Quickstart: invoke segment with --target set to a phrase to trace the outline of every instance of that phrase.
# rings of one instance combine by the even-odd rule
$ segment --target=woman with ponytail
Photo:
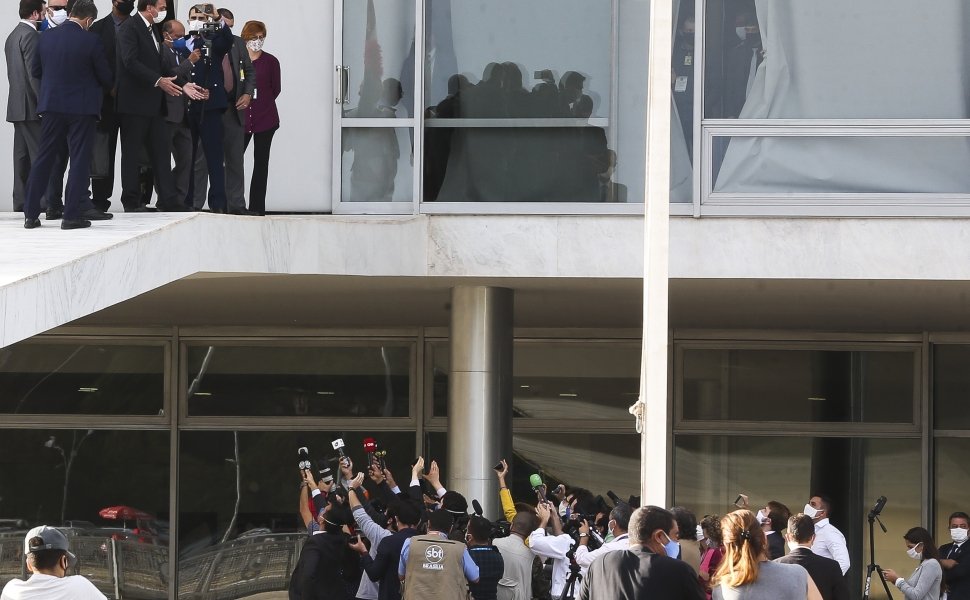
[[[780,564],[768,561],[766,535],[753,512],[746,510],[738,510],[724,516],[720,523],[724,552],[724,557],[713,579],[713,600],[821,600],[821,595],[805,569],[797,565]]]

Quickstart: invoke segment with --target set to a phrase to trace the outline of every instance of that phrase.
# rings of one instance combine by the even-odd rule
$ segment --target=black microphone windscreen
[[[483,509],[481,505],[477,499],[473,499],[472,504],[474,512],[477,516],[482,516],[483,514]]]

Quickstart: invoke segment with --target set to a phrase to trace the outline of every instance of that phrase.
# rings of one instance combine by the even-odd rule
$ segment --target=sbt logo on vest
[[[423,569],[430,570],[443,570],[443,565],[439,563],[444,559],[444,551],[442,547],[437,545],[431,545],[426,550],[425,557],[428,562],[423,563]]]

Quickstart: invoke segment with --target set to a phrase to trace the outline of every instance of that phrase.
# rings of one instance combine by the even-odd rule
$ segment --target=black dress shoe
[[[45,219],[48,220],[58,220],[62,218],[63,214],[63,210],[56,208],[46,210]]]
[[[162,204],[156,204],[156,210],[159,212],[189,212],[191,209],[185,205],[177,204],[170,205]]]
[[[142,206],[133,207],[131,206],[124,206],[124,213],[141,213],[150,212],[146,207]]]
[[[228,213],[234,215],[247,216],[258,216],[258,213],[248,210],[244,208],[230,208]]]
[[[41,222],[39,218],[29,219],[31,218],[25,218],[25,222],[24,225],[25,229],[32,229],[41,227]]]
[[[91,221],[83,219],[71,220],[63,219],[61,223],[61,230],[67,230],[87,228],[91,226]]]
[[[82,213],[81,216],[84,219],[92,221],[111,220],[114,216],[113,214],[101,211],[95,208],[90,208]]]

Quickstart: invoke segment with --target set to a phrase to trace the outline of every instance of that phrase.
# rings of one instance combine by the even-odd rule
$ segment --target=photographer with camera
[[[629,538],[628,531],[629,521],[633,511],[627,503],[619,503],[610,513],[609,517],[608,530],[613,536],[611,541],[604,543],[599,549],[589,551],[590,527],[588,521],[584,520],[579,529],[579,544],[575,553],[575,561],[582,569],[581,574],[584,579],[588,568],[595,559],[610,552],[627,549],[629,545]]]
[[[536,514],[539,520],[538,527],[529,535],[529,546],[534,554],[543,559],[552,559],[552,567],[551,592],[553,598],[559,598],[566,584],[570,563],[569,553],[575,542],[569,534],[563,532],[562,524],[556,507],[550,501],[543,501],[536,508]],[[548,525],[551,530],[551,535],[547,534],[546,529]]]
[[[212,4],[196,4],[189,9],[189,26],[190,38],[186,44],[189,51],[200,50],[202,58],[193,64],[189,80],[205,89],[202,97],[192,97],[189,106],[189,121],[192,132],[194,153],[198,152],[200,142],[208,166],[209,188],[208,204],[212,212],[225,213],[227,209],[225,182],[223,138],[224,134],[223,116],[229,105],[229,96],[234,90],[235,81],[226,57],[233,47],[234,37],[228,25],[224,23]],[[190,178],[188,197],[193,198],[195,186],[195,178]]]

